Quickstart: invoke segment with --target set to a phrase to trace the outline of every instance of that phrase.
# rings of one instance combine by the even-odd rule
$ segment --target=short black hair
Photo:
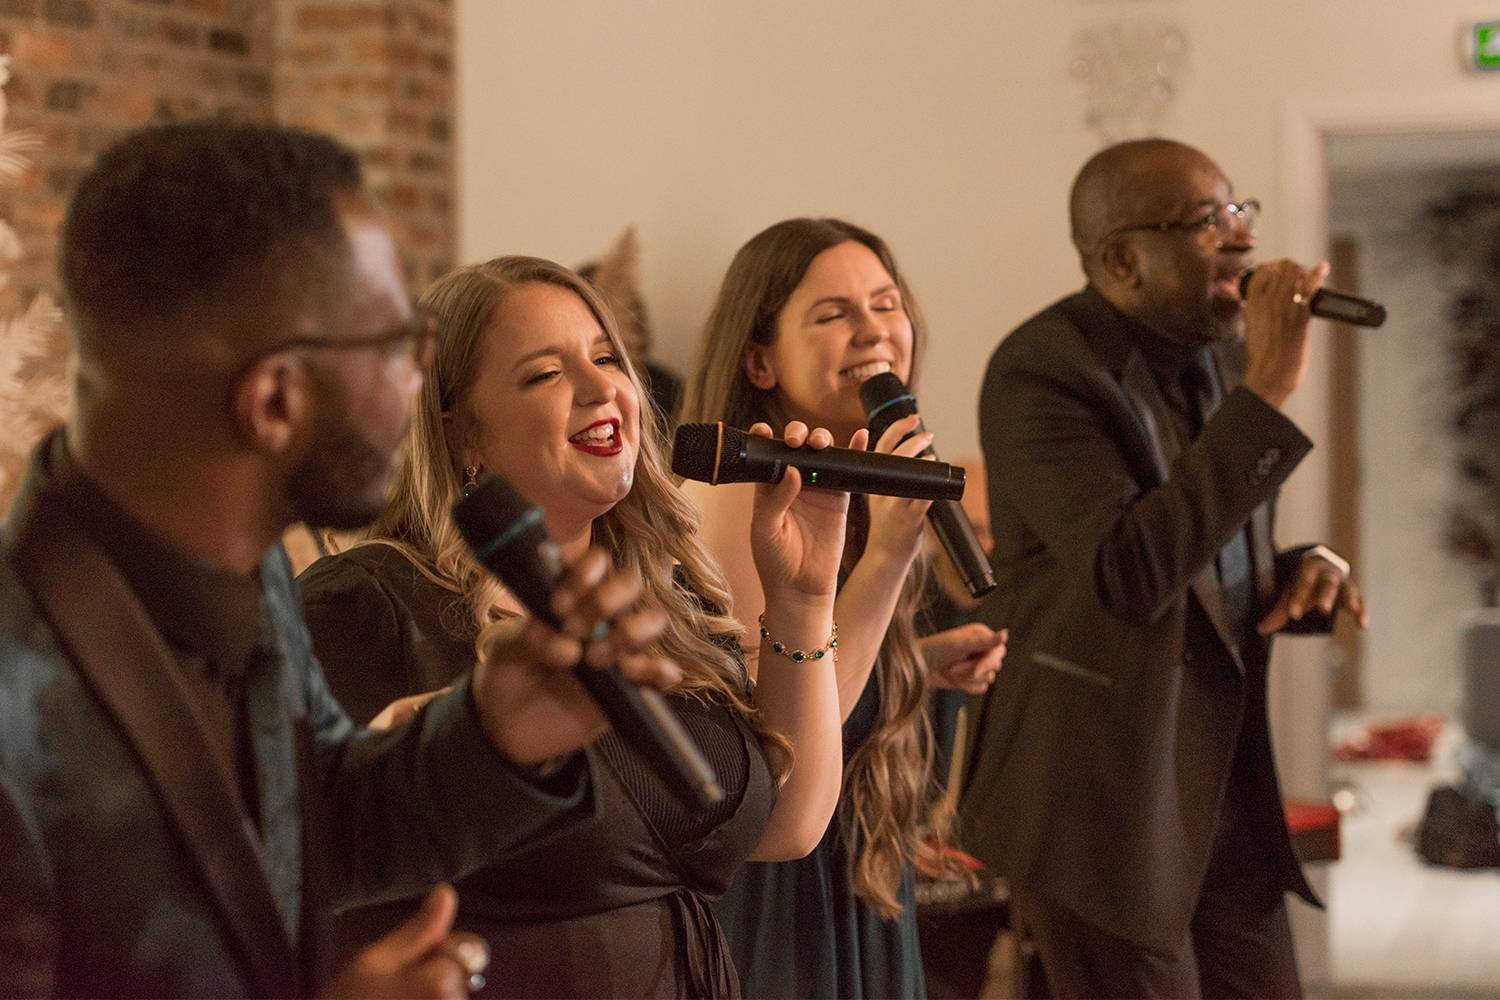
[[[206,120],[151,126],[133,132],[105,151],[80,182],[70,202],[61,232],[59,266],[62,289],[78,339],[85,346],[102,330],[145,321],[170,324],[196,303],[215,303],[233,282],[262,280],[277,251],[296,240],[337,249],[344,246],[335,196],[359,190],[364,183],[356,155],[329,137],[278,125]]]

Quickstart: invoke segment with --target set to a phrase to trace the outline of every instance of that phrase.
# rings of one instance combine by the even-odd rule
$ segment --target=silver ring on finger
[[[1300,306],[1307,301],[1306,297],[1299,291],[1293,293],[1292,300],[1294,304]]]

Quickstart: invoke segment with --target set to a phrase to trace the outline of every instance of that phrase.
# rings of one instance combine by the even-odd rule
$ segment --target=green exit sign
[[[1473,24],[1468,34],[1466,47],[1470,65],[1478,70],[1500,70],[1500,21],[1489,21]]]

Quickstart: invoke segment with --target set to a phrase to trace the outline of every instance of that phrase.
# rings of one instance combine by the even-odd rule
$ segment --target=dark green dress
[[[799,861],[744,864],[716,907],[747,998],[924,998],[926,993],[917,930],[914,875],[909,865],[904,870],[899,893],[903,908],[897,917],[885,920],[855,895],[848,874],[848,849],[837,816],[814,851]],[[880,695],[877,666],[843,728],[845,764],[876,726]]]

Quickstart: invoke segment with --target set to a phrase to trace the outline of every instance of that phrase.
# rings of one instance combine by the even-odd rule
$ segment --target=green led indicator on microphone
[[[811,485],[817,485],[819,478],[819,471],[813,470],[809,472],[808,483]]]

